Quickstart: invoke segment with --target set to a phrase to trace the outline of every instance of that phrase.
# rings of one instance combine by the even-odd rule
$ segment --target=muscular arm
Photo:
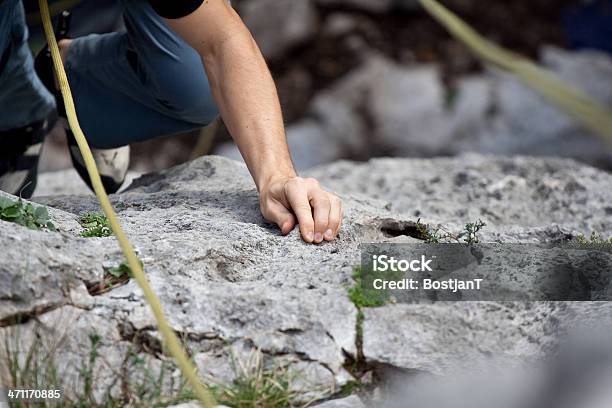
[[[222,0],[209,0],[189,16],[174,20],[167,20],[170,26],[192,46],[197,50],[202,57],[215,100],[227,126],[242,153],[259,189],[274,175],[295,176],[285,139],[282,115],[274,83],[264,60],[250,33],[233,9]]]
[[[292,164],[286,141],[281,110],[274,82],[259,49],[248,30],[234,10],[223,0],[207,0],[196,10],[188,16],[176,19],[166,19],[167,23],[199,53],[202,58],[214,97],[225,123],[238,146],[245,160],[260,193],[261,211],[267,219],[278,224],[283,234],[288,234],[299,220],[302,237],[308,242],[319,242],[333,239],[338,231],[341,219],[341,203],[337,197],[321,189],[316,181],[297,177]]]

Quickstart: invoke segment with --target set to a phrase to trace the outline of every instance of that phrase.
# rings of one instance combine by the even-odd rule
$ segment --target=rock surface
[[[488,118],[485,110],[477,124],[473,120],[470,127],[463,126],[463,134],[467,136],[467,130],[475,133],[464,142],[459,142],[457,148],[489,153],[506,154],[529,154],[571,157],[608,168],[612,167],[612,151],[606,143],[581,127],[567,114],[552,106],[536,93],[510,75],[498,73],[492,73],[487,76],[488,85],[484,90],[485,94],[462,97],[460,88],[458,92],[458,105],[472,104],[480,100],[489,101]],[[583,91],[605,106],[612,106],[612,88],[603,78],[612,76],[612,59],[609,55],[590,51],[571,52],[553,47],[544,47],[541,52],[541,63],[559,76],[566,83]]]
[[[263,53],[266,57],[273,60],[280,57],[291,48],[303,43],[316,33],[317,27],[317,14],[311,0],[294,1],[290,0],[260,0],[245,3],[239,10],[246,24],[251,31]]]
[[[82,180],[76,171],[70,164],[68,169],[39,173],[37,187],[35,191],[36,196],[71,195],[93,195],[93,193]],[[130,185],[132,181],[143,174],[139,172],[129,171],[123,185],[124,188]]]
[[[365,408],[365,406],[361,400],[356,396],[351,396],[344,398],[325,402],[315,406],[321,408]]]
[[[442,303],[432,305],[390,305],[365,311],[363,352],[366,359],[374,362],[417,372],[423,372],[441,375],[460,369],[467,370],[484,361],[492,360],[507,367],[526,363],[526,356],[532,361],[545,359],[558,346],[559,334],[571,331],[587,320],[598,321],[605,327],[612,326],[611,306],[594,303],[587,307],[579,306],[575,308],[571,303],[479,302]],[[398,322],[410,322],[410,324],[398,324]]]
[[[378,159],[362,164],[339,162],[311,171],[312,176],[323,178],[331,189],[342,192],[364,194],[374,199],[388,201],[390,210],[414,219],[418,217],[447,225],[462,224],[481,219],[489,224],[482,232],[489,242],[527,242],[531,240],[562,239],[563,235],[580,232],[588,235],[595,230],[606,236],[612,235],[612,208],[609,195],[612,175],[567,159],[547,159],[523,157],[502,157],[467,154],[451,159]]]
[[[346,295],[354,268],[359,262],[359,243],[416,241],[409,229],[419,217],[451,229],[479,217],[489,222],[482,235],[485,241],[517,242],[560,241],[594,230],[612,236],[611,175],[567,160],[470,155],[436,160],[382,159],[364,163],[339,162],[310,172],[344,198],[345,217],[339,240],[317,246],[304,245],[295,231],[285,238],[260,216],[256,191],[244,165],[219,157],[208,157],[136,180],[125,192],[112,197],[123,225],[144,264],[148,279],[161,300],[172,327],[182,336],[203,376],[224,383],[237,377],[230,362],[234,356],[245,356],[254,349],[260,349],[267,364],[280,364],[298,374],[313,398],[331,397],[353,378],[349,362],[361,353],[372,367],[391,367],[442,374],[461,362],[456,357],[471,351],[476,359],[492,355],[520,362],[551,353],[564,330],[580,320],[592,319],[603,324],[612,311],[608,303],[582,308],[543,303],[522,306],[491,303],[416,305],[391,305],[364,311],[362,350],[358,339],[357,310]],[[5,248],[0,254],[0,340],[18,328],[32,339],[36,319],[48,330],[46,338],[57,338],[65,334],[70,340],[57,349],[57,357],[70,372],[77,362],[87,360],[89,333],[98,333],[105,359],[96,370],[100,377],[98,396],[108,387],[118,393],[121,386],[111,383],[112,371],[135,352],[155,368],[168,360],[162,355],[156,325],[139,289],[133,280],[100,295],[91,295],[87,288],[100,281],[107,267],[119,264],[123,258],[113,238],[79,238],[78,214],[98,209],[94,196],[50,196],[35,199],[52,207],[51,216],[62,232],[39,232],[1,221],[0,238]],[[335,400],[324,406],[359,406],[355,398],[347,405]]]

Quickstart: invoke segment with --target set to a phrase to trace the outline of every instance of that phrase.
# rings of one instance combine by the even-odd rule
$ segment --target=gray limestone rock
[[[365,406],[361,400],[357,396],[353,395],[348,397],[340,399],[335,400],[331,400],[315,406],[321,408],[365,408]]]
[[[123,226],[144,264],[148,280],[159,297],[173,329],[182,337],[204,377],[227,383],[237,378],[230,359],[259,349],[267,365],[281,364],[300,375],[296,386],[311,390],[307,398],[329,398],[353,377],[347,364],[358,355],[357,310],[347,296],[347,288],[353,285],[352,271],[359,262],[359,244],[369,242],[414,242],[414,227],[417,217],[452,229],[479,217],[489,222],[482,235],[483,241],[530,242],[567,239],[579,231],[599,230],[603,235],[612,233],[612,210],[609,206],[611,175],[569,160],[472,155],[434,160],[383,159],[362,163],[340,162],[319,168],[311,172],[344,199],[345,217],[339,240],[316,246],[303,244],[296,230],[284,238],[259,212],[257,193],[245,165],[218,157],[207,157],[138,179],[125,192],[111,197]],[[54,196],[36,198],[38,203],[52,206],[51,217],[61,232],[32,231],[0,220],[0,337],[13,331],[15,318],[21,318],[21,328],[31,340],[35,320],[60,333],[64,323],[70,339],[57,351],[67,370],[74,373],[74,365],[86,358],[90,333],[97,333],[105,356],[115,368],[135,352],[156,372],[166,367],[176,377],[176,369],[164,354],[154,320],[134,280],[95,297],[86,288],[102,279],[105,265],[121,263],[122,256],[113,237],[81,239],[77,219],[80,213],[99,209],[94,196]],[[551,354],[561,335],[580,321],[601,324],[611,313],[609,304],[587,305],[489,303],[394,305],[364,310],[362,355],[373,366],[444,373],[456,366],[458,355],[469,354],[474,360],[493,356],[516,362]],[[113,393],[121,393],[121,387],[112,384],[112,374],[100,365],[98,396],[110,387]]]
[[[605,236],[612,235],[612,208],[609,197],[612,177],[609,173],[565,159],[546,159],[531,157],[504,157],[469,154],[451,158],[421,159],[375,159],[363,164],[339,162],[313,170],[311,174],[322,179],[324,184],[337,191],[364,194],[373,199],[389,201],[391,210],[407,217],[420,218],[443,224],[463,224],[481,219],[489,224],[482,232],[490,241],[513,242],[530,240],[528,235],[537,235],[538,240],[559,238],[573,230],[589,235],[594,230]]]

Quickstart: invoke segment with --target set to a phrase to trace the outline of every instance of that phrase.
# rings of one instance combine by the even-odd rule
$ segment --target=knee
[[[180,84],[170,89],[171,94],[168,102],[174,116],[180,120],[202,125],[206,125],[214,120],[220,114],[207,84],[204,86],[198,84],[199,80],[195,80],[191,85]]]

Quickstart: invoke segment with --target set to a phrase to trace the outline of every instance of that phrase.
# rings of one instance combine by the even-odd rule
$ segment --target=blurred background
[[[469,151],[502,154],[550,155],[574,158],[607,170],[612,169],[612,148],[547,103],[511,76],[484,66],[461,44],[456,41],[413,0],[232,0],[233,5],[251,29],[267,59],[276,82],[284,112],[289,142],[297,168],[304,169],[340,159],[363,160],[379,156],[416,157],[447,156]],[[608,106],[612,106],[612,0],[515,0],[511,1],[443,0],[444,4],[490,40],[534,59],[556,72],[562,78]],[[222,123],[215,128],[212,143],[198,130],[186,134],[167,136],[133,146],[133,171],[146,172],[169,167],[206,152],[241,159]],[[58,1],[74,11],[72,36],[122,29],[120,0]],[[57,128],[43,156],[42,169],[48,171],[71,167],[62,136]],[[32,29],[32,49],[40,48],[43,43],[35,1],[27,0],[26,5]]]

